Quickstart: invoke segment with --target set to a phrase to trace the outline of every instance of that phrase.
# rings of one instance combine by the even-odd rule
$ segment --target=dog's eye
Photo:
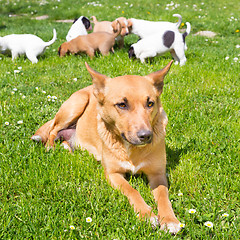
[[[121,103],[117,103],[116,106],[121,109],[126,110],[128,107],[126,103],[122,102]]]
[[[147,103],[147,107],[150,108],[152,108],[154,106],[154,102],[152,101],[148,101]]]

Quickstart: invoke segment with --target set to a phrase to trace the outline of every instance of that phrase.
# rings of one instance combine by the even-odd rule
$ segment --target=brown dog
[[[167,123],[167,117],[162,107],[159,97],[163,89],[163,80],[170,68],[172,60],[166,67],[159,71],[150,74],[146,76],[138,76],[132,75],[120,76],[112,79],[93,70],[86,64],[87,69],[92,77],[93,85],[87,87],[74,93],[60,108],[54,118],[39,128],[32,138],[34,140],[43,142],[53,146],[55,140],[60,138],[67,144],[69,149],[79,147],[87,150],[95,156],[97,160],[101,160],[107,178],[113,187],[121,190],[128,198],[136,213],[138,213],[140,218],[148,218],[153,225],[161,224],[161,229],[169,230],[172,233],[176,233],[181,229],[179,222],[175,216],[168,198],[168,192],[166,174],[165,130]],[[157,203],[158,217],[153,213],[151,207],[147,205],[137,190],[133,189],[124,177],[125,172],[130,172],[134,173],[142,172],[146,174],[153,192],[154,197]]]
[[[90,17],[93,19],[94,27],[93,32],[104,32],[113,33],[117,27],[117,22],[119,22],[121,26],[121,32],[119,36],[117,37],[117,41],[119,45],[119,48],[123,48],[124,44],[124,37],[129,34],[128,26],[128,22],[126,18],[124,17],[120,17],[115,20],[112,22],[108,21],[104,21],[98,22],[95,16]]]
[[[99,32],[91,33],[87,35],[82,35],[75,38],[68,42],[63,43],[58,49],[58,53],[60,57],[64,56],[68,53],[73,54],[81,53],[81,52],[86,54],[92,58],[94,57],[96,51],[100,51],[100,52],[103,56],[108,55],[110,50],[114,53],[113,47],[115,43],[115,38],[120,34],[121,30],[121,24],[117,21],[117,26],[115,31],[112,33],[103,32]]]

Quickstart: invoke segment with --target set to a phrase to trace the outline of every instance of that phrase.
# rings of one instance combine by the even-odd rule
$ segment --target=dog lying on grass
[[[37,57],[42,54],[43,54],[46,48],[47,47],[54,43],[57,37],[56,36],[56,31],[57,30],[53,29],[53,37],[51,41],[47,42],[45,42],[40,38],[34,35],[30,34],[13,34],[2,37],[0,37],[0,51],[5,52],[9,52],[10,50],[12,57],[12,61],[20,55],[26,55],[29,60],[33,63],[37,63],[38,61]]]
[[[146,76],[129,75],[110,78],[93,70],[86,63],[86,67],[92,78],[93,84],[72,94],[68,100],[64,102],[53,119],[41,126],[31,138],[36,141],[43,142],[48,147],[53,147],[56,140],[60,138],[67,149],[80,148],[88,150],[96,159],[101,161],[105,171],[106,177],[113,187],[120,190],[126,196],[136,212],[141,219],[149,219],[154,226],[161,224],[161,229],[168,231],[171,233],[177,233],[181,229],[180,224],[174,214],[168,195],[166,171],[165,130],[168,120],[166,114],[163,109],[159,97],[163,90],[163,81],[170,68],[173,61],[161,70],[150,74]],[[158,213],[157,217],[152,211],[152,208],[144,201],[139,192],[132,187],[124,177],[126,172],[137,173],[142,172],[147,175],[153,194],[157,204]]]
[[[68,42],[63,43],[59,48],[58,51],[59,56],[62,57],[69,53],[72,54],[76,54],[83,53],[87,54],[90,58],[94,57],[96,51],[99,51],[103,56],[108,55],[110,51],[114,52],[113,45],[114,47],[115,42],[115,38],[120,34],[121,30],[121,26],[119,22],[118,21],[118,25],[117,29],[114,29],[114,33],[100,32],[91,33],[87,35],[79,36],[75,38]]]

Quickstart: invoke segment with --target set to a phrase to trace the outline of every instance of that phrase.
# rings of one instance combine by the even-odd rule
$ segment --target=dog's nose
[[[153,135],[152,131],[148,130],[141,130],[137,132],[137,135],[140,141],[146,143],[150,143],[152,141],[152,137]]]

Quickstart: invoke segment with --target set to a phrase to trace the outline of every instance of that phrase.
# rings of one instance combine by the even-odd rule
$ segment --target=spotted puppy
[[[88,34],[87,30],[88,31],[92,30],[92,26],[89,19],[87,17],[83,16],[82,16],[77,19],[74,20],[73,24],[70,29],[66,37],[66,40],[69,41],[70,41],[78,36],[82,35],[86,35]]]
[[[160,31],[169,30],[171,30],[176,31],[179,27],[182,21],[182,16],[178,14],[173,14],[174,17],[178,17],[178,21],[179,22],[175,23],[164,21],[160,21],[156,22],[154,21],[150,21],[132,18],[130,19],[128,19],[128,27],[129,31],[131,34],[135,34],[139,36],[142,39],[156,33]]]
[[[1,52],[5,53],[10,52],[12,56],[12,61],[20,55],[26,55],[29,60],[33,63],[37,63],[38,61],[37,57],[42,54],[43,54],[46,48],[47,47],[54,43],[57,37],[56,35],[56,31],[57,30],[53,29],[53,37],[51,41],[47,42],[45,42],[40,38],[34,35],[30,34],[13,34],[2,37],[0,37],[0,52]]]
[[[159,31],[159,32],[155,34],[140,40],[136,43],[131,45],[131,46],[128,53],[129,54],[129,58],[134,57],[140,59],[142,63],[144,63],[146,58],[149,58],[154,57],[157,55],[161,55],[165,53],[170,51],[171,55],[175,60],[177,65],[179,62],[181,67],[186,62],[185,51],[187,49],[185,41],[186,36],[190,33],[191,27],[190,23],[186,22],[187,27],[186,32],[182,34],[177,30],[178,31],[169,30]]]

